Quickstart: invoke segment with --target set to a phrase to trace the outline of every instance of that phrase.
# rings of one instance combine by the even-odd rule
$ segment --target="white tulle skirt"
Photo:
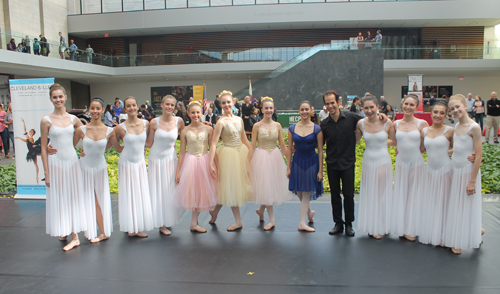
[[[358,229],[371,235],[384,235],[389,233],[389,229],[390,219],[389,215],[390,211],[393,191],[393,185],[392,162],[389,155],[375,162],[363,159],[361,176],[358,224]]]
[[[176,188],[174,193],[178,203],[178,205],[186,210],[197,210],[199,211],[211,209],[217,205],[216,181],[213,178],[210,173],[209,164],[209,153],[207,152],[199,158],[189,153],[186,153],[180,171],[180,181]]]
[[[466,192],[466,188],[471,178],[473,165],[469,165],[460,169],[453,169],[453,173],[451,183],[450,197],[447,212],[444,236],[444,244],[448,247],[452,247],[458,249],[479,248],[481,241],[482,215],[481,172],[478,173],[475,185],[475,194],[469,196]]]
[[[270,153],[262,148],[257,148],[254,153],[251,164],[252,164],[254,192],[254,199],[257,204],[269,206],[274,205],[278,205],[286,201],[289,197],[290,193],[288,190],[288,180],[286,176],[286,167],[280,150],[276,148]]]
[[[154,226],[148,180],[145,160],[143,159],[137,163],[133,163],[121,156],[118,163],[119,181],[119,215],[120,231],[132,233],[136,233],[140,231],[145,231],[152,230]]]
[[[85,203],[87,223],[87,229],[85,232],[85,237],[90,240],[94,239],[98,236],[97,231],[98,228],[96,220],[96,204],[99,205],[102,215],[104,232],[99,232],[109,237],[113,230],[112,210],[108,175],[107,166],[105,162],[100,166],[95,168],[86,166],[82,160],[81,162],[83,185],[85,196]]]
[[[391,206],[390,219],[390,232],[399,236],[406,235],[415,238],[418,234],[419,216],[420,212],[419,207],[425,183],[425,163],[421,154],[417,159],[411,162],[403,162],[396,157],[394,183],[393,198]]]
[[[155,159],[150,157],[148,169],[149,169],[149,186],[154,224],[155,227],[161,227],[163,226],[170,227],[174,225],[179,221],[180,215],[174,196],[174,191],[176,187],[175,176],[177,165],[177,161],[176,157],[160,159]]]
[[[78,233],[87,229],[84,195],[81,170],[78,158],[75,153],[74,159],[66,161],[62,161],[51,155],[48,156],[48,163],[50,179],[50,186],[46,190],[46,233],[54,237],[67,236],[73,233]]]
[[[451,185],[452,169],[451,162],[438,170],[434,170],[428,167],[426,169],[425,193],[422,194],[420,223],[419,228],[419,241],[424,244],[439,245],[444,243],[444,227],[446,219],[446,214]]]

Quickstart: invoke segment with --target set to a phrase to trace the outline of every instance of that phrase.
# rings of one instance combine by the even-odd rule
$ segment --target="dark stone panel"
[[[378,97],[383,94],[383,64],[384,60],[382,50],[367,50],[339,51],[321,51],[259,87],[254,92],[254,97],[267,96],[273,97],[276,107],[280,110],[294,110],[298,108],[300,101],[308,100],[318,109],[323,106],[322,95],[327,90],[335,89],[342,97],[345,105],[347,95],[357,95],[361,98],[367,91]]]

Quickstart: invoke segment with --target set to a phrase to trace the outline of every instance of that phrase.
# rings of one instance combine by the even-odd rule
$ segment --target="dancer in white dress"
[[[97,97],[92,99],[89,108],[89,113],[91,117],[91,121],[86,125],[82,126],[75,131],[74,140],[75,147],[81,139],[83,142],[83,147],[80,162],[82,170],[83,184],[85,192],[85,203],[87,219],[87,229],[84,234],[93,244],[109,238],[113,229],[113,225],[111,201],[108,176],[107,163],[104,155],[104,151],[112,146],[120,153],[123,148],[116,139],[116,135],[113,131],[113,128],[105,126],[101,121],[101,116],[104,109],[104,101]],[[97,226],[99,227],[100,235],[97,235]]]
[[[281,124],[272,120],[272,116],[274,112],[274,103],[272,98],[268,97],[264,97],[261,104],[264,117],[261,121],[253,125],[252,134],[252,143],[249,157],[251,161],[253,171],[254,194],[255,202],[261,206],[256,211],[259,216],[260,221],[264,221],[264,211],[267,209],[270,221],[264,228],[265,231],[270,230],[275,227],[275,223],[273,205],[278,205],[286,201],[286,196],[290,194],[288,190],[288,180],[286,176],[286,165],[283,159],[282,152],[288,158],[288,149],[284,141]],[[278,141],[282,151],[275,145]]]
[[[191,123],[180,134],[181,144],[177,169],[175,178],[177,185],[174,194],[180,206],[187,210],[192,210],[192,215],[190,229],[192,232],[205,233],[208,231],[198,225],[198,218],[201,211],[205,210],[212,209],[217,205],[216,182],[210,174],[208,144],[212,141],[213,128],[200,122],[200,118],[203,117],[201,104],[197,101],[192,101],[187,108]]]
[[[444,233],[444,246],[451,247],[452,253],[461,254],[461,249],[478,248],[482,242],[481,237],[485,230],[481,229],[482,207],[481,180],[480,166],[482,159],[482,139],[480,126],[467,115],[467,103],[464,95],[459,94],[452,96],[449,103],[450,112],[460,121],[455,127],[455,133],[453,138],[454,148],[452,157],[453,173],[451,183],[450,199],[449,200]],[[468,160],[468,156],[474,152],[475,154],[475,159],[473,164]]]
[[[62,249],[66,251],[80,245],[77,233],[86,230],[86,221],[81,170],[77,154],[72,144],[75,128],[82,125],[79,119],[67,113],[64,104],[67,99],[65,89],[57,83],[50,87],[50,98],[55,110],[49,115],[44,117],[41,121],[41,145],[43,165],[45,174],[46,192],[46,231],[48,235],[60,237],[60,241],[65,241],[67,235],[71,234],[73,240]],[[47,146],[49,135],[52,147],[57,150],[57,154],[48,155]]]
[[[173,96],[167,95],[162,99],[161,106],[163,110],[163,115],[152,120],[150,124],[148,138],[146,142],[146,147],[150,147],[148,167],[149,171],[148,175],[154,226],[159,228],[160,232],[165,235],[170,235],[171,231],[166,228],[175,225],[179,221],[180,213],[174,197],[174,191],[176,186],[175,179],[175,174],[177,166],[177,155],[175,146],[178,135],[184,128],[184,121],[179,117],[174,117],[172,114],[175,108],[176,100]]]
[[[387,119],[385,123],[378,118],[377,111],[379,107],[377,98],[371,94],[363,98],[362,103],[363,110],[367,118],[358,121],[356,129],[356,140],[359,141],[363,135],[366,144],[366,148],[363,154],[360,191],[358,223],[358,229],[366,233],[370,236],[378,240],[384,235],[389,233],[390,218],[393,190],[393,185],[392,162],[387,146],[388,137],[394,138],[394,130],[392,125]]]
[[[451,162],[448,151],[453,138],[454,128],[445,125],[445,121],[448,115],[448,110],[445,104],[439,102],[434,104],[431,110],[431,115],[433,123],[432,127],[424,128],[421,133],[421,143],[425,147],[427,154],[427,164],[426,171],[425,186],[420,208],[419,241],[424,244],[439,245],[443,245],[443,234],[446,217],[446,213],[448,201],[450,195],[452,168]]]
[[[141,231],[154,229],[154,225],[148,181],[144,150],[149,124],[146,120],[142,120],[137,117],[137,103],[135,98],[130,96],[124,100],[124,106],[128,116],[127,120],[115,128],[117,139],[123,141],[124,147],[118,163],[119,183],[119,213],[120,231],[128,232],[129,236],[145,237],[149,236]]]
[[[396,141],[398,153],[396,157],[393,198],[391,211],[390,232],[399,236],[403,236],[410,241],[415,241],[418,234],[419,214],[419,206],[423,191],[425,175],[425,162],[420,149],[420,134],[422,129],[429,126],[426,121],[415,118],[414,115],[419,103],[417,96],[410,94],[403,100],[403,111],[404,115],[403,119],[395,121],[394,125]]]

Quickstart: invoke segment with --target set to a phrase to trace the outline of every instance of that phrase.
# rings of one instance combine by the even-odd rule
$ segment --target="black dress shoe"
[[[355,235],[355,231],[353,230],[352,226],[346,226],[345,228],[345,232],[347,236],[353,237]]]
[[[341,224],[336,224],[333,229],[329,231],[329,234],[332,235],[338,234],[343,232],[343,225]]]

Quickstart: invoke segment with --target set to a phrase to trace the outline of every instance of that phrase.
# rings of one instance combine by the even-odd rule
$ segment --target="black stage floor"
[[[315,233],[301,233],[297,231],[299,202],[289,202],[275,208],[277,226],[273,231],[264,232],[255,212],[256,204],[248,204],[241,209],[245,228],[240,232],[227,232],[226,228],[233,223],[230,208],[223,207],[216,226],[208,225],[209,215],[205,211],[200,217],[200,225],[210,230],[204,235],[189,232],[190,212],[183,214],[180,224],[174,227],[172,236],[162,236],[155,229],[147,239],[130,238],[117,230],[117,203],[113,200],[115,231],[109,240],[98,244],[89,244],[80,233],[81,246],[69,252],[62,252],[63,243],[45,234],[45,201],[39,201],[6,199],[0,201],[0,293],[252,293],[500,293],[500,203],[483,203],[483,225],[486,230],[482,249],[466,250],[459,257],[441,248],[413,243],[390,236],[378,241],[358,232],[353,239],[344,235],[330,236],[327,231],[333,227],[330,204],[326,202],[315,202],[311,205],[316,211]]]

